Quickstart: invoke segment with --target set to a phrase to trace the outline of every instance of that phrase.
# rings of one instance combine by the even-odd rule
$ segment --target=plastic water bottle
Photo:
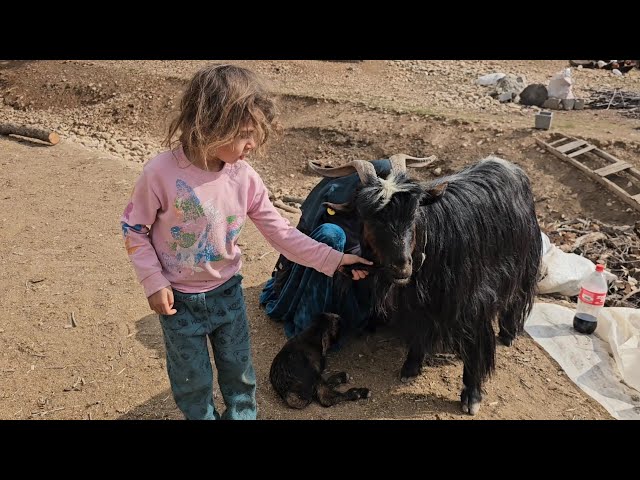
[[[573,320],[573,326],[576,331],[586,334],[590,334],[594,332],[597,326],[597,319],[601,309],[603,308],[608,288],[606,280],[604,276],[604,265],[598,264],[595,271],[585,279],[581,285],[581,289],[578,298],[578,303],[576,313]]]

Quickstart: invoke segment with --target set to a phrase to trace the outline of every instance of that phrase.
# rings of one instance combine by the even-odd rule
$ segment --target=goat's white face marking
[[[391,173],[386,179],[378,178],[381,187],[374,198],[375,202],[379,202],[379,210],[383,209],[389,202],[395,193],[410,191],[408,185],[402,185],[398,183],[398,179],[394,173]]]

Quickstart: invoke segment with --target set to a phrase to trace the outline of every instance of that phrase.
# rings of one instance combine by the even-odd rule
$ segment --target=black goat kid
[[[326,176],[339,176],[356,171],[362,183],[349,204],[327,205],[342,214],[357,215],[362,222],[361,246],[363,256],[377,263],[371,274],[376,314],[391,319],[405,334],[409,350],[400,374],[403,381],[419,375],[426,353],[452,352],[460,355],[464,365],[461,399],[463,411],[475,414],[480,407],[482,384],[495,368],[496,343],[493,322],[498,320],[500,340],[508,346],[522,329],[533,304],[541,257],[541,235],[535,212],[535,206],[528,177],[518,166],[497,157],[489,157],[455,174],[424,184],[411,181],[406,174],[406,154],[391,156],[392,170],[386,179],[378,178],[370,162],[358,161],[333,169],[322,169],[311,163],[311,168]]]
[[[322,313],[315,316],[309,327],[296,336],[288,340],[279,353],[275,357],[270,368],[270,380],[274,389],[289,407],[300,409],[304,408],[315,399],[324,407],[328,407],[344,401],[353,401],[363,398],[369,398],[371,392],[366,388],[352,388],[344,392],[336,391],[335,387],[348,382],[349,378],[346,372],[340,372],[331,376],[326,380],[321,376],[325,369],[327,351],[337,340],[340,328],[340,316],[330,313]]]

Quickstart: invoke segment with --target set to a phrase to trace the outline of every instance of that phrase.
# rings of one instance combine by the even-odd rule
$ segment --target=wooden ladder
[[[607,176],[618,173],[623,172],[627,173],[639,181],[640,181],[640,171],[628,163],[620,160],[615,157],[583,140],[576,139],[569,136],[563,135],[562,138],[549,143],[536,138],[537,144],[544,148],[562,160],[569,163],[602,185],[636,210],[640,211],[640,194],[632,195],[607,178]],[[603,167],[593,170],[582,163],[575,158],[588,152],[594,154],[610,163]]]

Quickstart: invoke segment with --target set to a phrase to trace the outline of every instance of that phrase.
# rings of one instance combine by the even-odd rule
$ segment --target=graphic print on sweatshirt
[[[192,274],[203,271],[202,265],[208,262],[215,262],[223,259],[225,254],[231,254],[233,241],[241,231],[243,224],[242,217],[238,215],[225,216],[220,210],[216,208],[211,200],[202,203],[194,191],[185,181],[178,179],[176,183],[177,194],[174,203],[175,213],[180,222],[170,228],[171,238],[168,242],[168,246],[171,253],[163,252],[163,262],[167,268],[183,274],[190,269]]]
[[[139,233],[148,233],[148,229],[142,225],[130,225],[123,222],[121,223],[122,233],[125,240],[125,246],[128,255],[132,255],[140,247],[132,245],[132,237],[128,234],[131,229]],[[129,220],[129,216],[133,208],[133,203],[130,201],[125,210],[124,214],[124,218],[127,222]],[[132,194],[133,197],[133,191]]]

